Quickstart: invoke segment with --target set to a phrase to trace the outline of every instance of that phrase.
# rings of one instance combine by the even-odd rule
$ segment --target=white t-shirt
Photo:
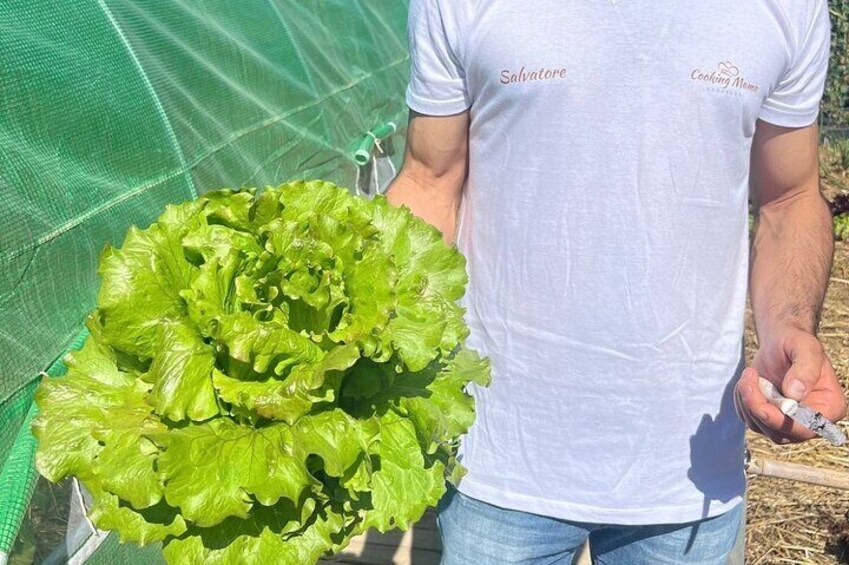
[[[750,147],[757,119],[792,128],[815,122],[827,67],[829,26],[826,0],[715,0],[697,3],[662,0],[563,1],[559,0],[412,0],[409,27],[412,75],[406,98],[411,109],[427,115],[450,115],[470,108],[470,161],[458,231],[458,246],[467,258],[470,281],[464,303],[471,332],[468,344],[493,361],[492,387],[473,390],[478,418],[462,444],[461,461],[469,471],[458,488],[467,495],[499,506],[576,521],[615,524],[680,523],[720,514],[738,504],[744,491],[743,427],[733,408],[731,392],[741,369],[748,258],[747,203]]]

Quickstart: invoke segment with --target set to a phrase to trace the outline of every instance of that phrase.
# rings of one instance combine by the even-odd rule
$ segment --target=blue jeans
[[[685,564],[724,565],[737,537],[743,514],[742,504],[720,516],[686,524],[639,526],[617,526],[572,522],[498,507],[476,500],[450,488],[438,506],[438,523],[443,546],[442,565],[570,565],[575,554],[589,538],[593,563],[603,565],[681,565]]]

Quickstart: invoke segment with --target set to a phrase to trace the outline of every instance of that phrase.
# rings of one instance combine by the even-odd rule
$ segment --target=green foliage
[[[822,107],[823,117],[823,122],[826,126],[839,127],[846,127],[849,123],[849,0],[829,0],[832,28],[832,48],[829,66],[829,73]]]
[[[834,225],[834,229],[835,237],[840,240],[849,241],[849,214],[842,214],[833,218]]]
[[[849,171],[849,138],[839,139],[829,139],[821,147],[820,158],[822,173],[828,176],[839,176],[843,175]]]
[[[102,281],[97,308],[87,320],[91,335],[83,348],[67,357],[68,375],[42,381],[35,398],[42,412],[32,427],[38,440],[37,467],[52,482],[73,474],[84,482],[95,498],[90,517],[102,529],[117,530],[123,542],[165,542],[164,556],[172,564],[218,563],[307,564],[344,547],[351,537],[367,529],[407,528],[444,494],[445,481],[463,474],[455,458],[458,439],[474,420],[473,402],[464,389],[468,383],[488,384],[489,364],[461,346],[468,332],[456,302],[466,289],[465,261],[457,250],[446,246],[437,230],[381,198],[365,202],[326,182],[302,182],[256,191],[220,191],[169,209],[146,230],[131,229],[120,249],[106,248],[99,267]]]

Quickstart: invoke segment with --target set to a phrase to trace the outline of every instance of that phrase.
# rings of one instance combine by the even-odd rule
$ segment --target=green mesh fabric
[[[0,436],[0,477],[20,476],[15,483],[0,483],[3,495],[23,502],[0,501],[0,524],[16,524],[31,487],[31,469],[32,439],[27,432],[32,396],[38,374],[54,360],[77,333],[97,294],[97,261],[105,243],[120,244],[129,225],[147,226],[167,205],[219,187],[274,184],[297,178],[323,178],[352,187],[359,171],[352,154],[367,131],[391,121],[400,126],[393,136],[402,141],[407,112],[403,96],[408,64],[405,37],[407,2],[369,2],[362,0],[176,0],[168,2],[129,0],[14,0],[0,6],[0,232]]]
[[[117,245],[130,224],[148,225],[167,203],[184,200],[199,192],[219,187],[277,183],[297,177],[320,177],[351,186],[357,170],[347,148],[377,123],[406,121],[403,94],[407,73],[405,35],[406,3],[351,0],[188,0],[161,2],[39,0],[7,2],[0,11],[0,66],[3,70],[3,88],[0,92],[0,226],[0,352],[0,403],[15,393],[43,369],[75,331],[95,300],[97,259],[106,241]]]
[[[0,552],[8,553],[12,547],[25,512],[37,478],[37,474],[32,464],[32,458],[34,450],[34,440],[28,430],[28,425],[35,413],[35,406],[31,405],[23,420],[22,425],[18,427],[18,434],[11,444],[8,456],[0,470],[0,529]]]
[[[37,413],[37,406],[30,400],[39,380],[35,380],[22,390],[29,391],[29,395],[21,397],[17,402],[21,406],[26,399],[26,413],[17,427],[16,436],[0,469],[0,552],[8,553],[13,544],[37,480],[38,476],[33,464],[36,446],[36,441],[30,431],[30,423]],[[58,377],[66,373],[67,369],[60,357],[49,367],[44,378]],[[78,334],[65,351],[81,349],[88,334],[87,329]],[[0,411],[0,417],[6,410],[5,408]]]
[[[0,405],[0,469],[4,465],[17,438],[30,409],[37,381],[33,380],[20,389]]]

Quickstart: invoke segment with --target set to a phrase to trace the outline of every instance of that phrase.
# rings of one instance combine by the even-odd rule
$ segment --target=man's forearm
[[[428,179],[426,175],[418,175],[412,174],[402,170],[391,185],[387,193],[387,198],[392,205],[399,206],[406,206],[410,208],[411,212],[440,230],[446,243],[453,243],[455,238],[457,214],[460,202],[460,192],[444,185],[457,182],[457,179]]]
[[[441,231],[447,244],[454,243],[457,216],[468,167],[468,148],[469,112],[439,117],[427,116],[411,111],[404,162],[400,172],[389,188],[387,195],[389,202],[396,206],[408,206],[413,213]]]
[[[770,334],[779,332],[782,327],[795,327],[811,333],[816,331],[830,273],[834,249],[831,215],[826,204],[818,191],[807,189],[770,203],[759,210],[756,235],[752,249],[752,262],[750,288],[757,332],[762,343]]]

